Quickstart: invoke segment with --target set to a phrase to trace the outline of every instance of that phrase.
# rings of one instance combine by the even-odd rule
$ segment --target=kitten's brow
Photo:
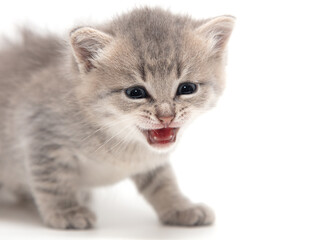
[[[146,77],[147,73],[146,75],[145,63],[143,58],[141,58],[141,59],[140,63],[141,62],[139,66],[140,76],[141,74],[141,78],[145,83],[146,81]]]
[[[181,77],[182,71],[182,64],[178,61],[176,62],[177,66],[176,64],[177,70],[177,78],[179,79]]]
[[[113,89],[109,91],[99,93],[98,96],[99,99],[103,99],[113,94],[119,93],[125,90],[123,89],[125,88],[115,88],[117,89]]]

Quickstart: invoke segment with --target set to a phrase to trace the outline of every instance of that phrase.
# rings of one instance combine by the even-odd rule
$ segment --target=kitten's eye
[[[145,88],[137,86],[135,87],[131,87],[125,90],[126,95],[130,98],[134,99],[138,99],[145,98],[148,96],[146,92]]]
[[[181,83],[178,88],[177,93],[177,95],[183,95],[190,94],[194,93],[197,89],[197,85],[196,84],[187,82],[188,83]]]

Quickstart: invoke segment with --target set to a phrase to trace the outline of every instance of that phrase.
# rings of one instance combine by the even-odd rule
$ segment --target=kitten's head
[[[78,94],[80,100],[86,110],[100,126],[114,132],[117,138],[123,138],[129,141],[141,141],[158,151],[171,149],[185,125],[197,116],[212,107],[222,92],[224,85],[225,49],[234,24],[234,18],[229,16],[223,16],[203,21],[196,21],[189,18],[175,15],[159,9],[142,9],[136,10],[117,19],[108,25],[97,28],[84,27],[73,30],[70,36],[74,56],[78,66],[80,76],[82,80]]]

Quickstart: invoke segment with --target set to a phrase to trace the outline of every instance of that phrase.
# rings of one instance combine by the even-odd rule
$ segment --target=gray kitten
[[[0,52],[0,188],[22,197],[31,197],[35,202],[43,220],[49,227],[83,229],[91,227],[95,224],[95,215],[86,207],[88,192],[92,187],[115,183],[129,177],[133,179],[138,189],[153,207],[164,224],[194,226],[211,224],[214,220],[213,212],[205,206],[191,203],[180,191],[168,162],[169,154],[175,146],[188,123],[215,104],[224,87],[225,49],[234,24],[234,17],[224,16],[198,21],[186,16],[179,16],[160,9],[143,8],[135,10],[101,26],[76,28],[70,33],[69,42],[52,35],[40,36],[25,29],[22,43],[10,44]]]

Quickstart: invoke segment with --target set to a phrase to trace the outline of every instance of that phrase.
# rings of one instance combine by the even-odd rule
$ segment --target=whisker
[[[124,130],[129,128],[129,126],[125,126],[127,127],[123,128],[113,136],[111,137],[107,140],[100,146],[94,151],[94,153],[96,152],[108,143],[113,139],[122,133]]]
[[[115,150],[119,150],[122,146],[123,144],[129,141],[129,136],[133,134],[136,130],[134,129],[131,130],[133,131],[128,132],[128,134],[116,144],[111,148],[110,147],[110,151],[111,151],[117,147],[117,146],[119,147]]]
[[[117,121],[118,120],[113,121],[109,124],[104,125],[100,127],[90,134],[81,140],[81,142],[83,142],[94,135],[100,131],[102,131],[117,125],[124,121],[126,121],[130,119],[128,118],[123,118],[125,119],[120,119]]]
[[[100,131],[108,128],[108,126],[103,126],[99,128],[87,136],[82,139],[81,138],[81,142],[83,142],[94,135],[98,132]]]

